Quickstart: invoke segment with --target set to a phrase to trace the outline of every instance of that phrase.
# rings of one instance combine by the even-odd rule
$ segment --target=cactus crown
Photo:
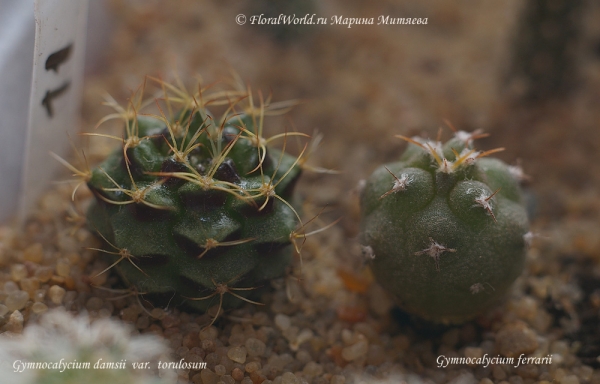
[[[106,246],[101,251],[112,257],[112,264],[101,273],[116,267],[123,278],[131,284],[136,292],[155,297],[157,301],[184,302],[189,307],[203,311],[214,305],[218,308],[239,305],[242,301],[255,302],[248,298],[254,289],[265,284],[270,279],[283,275],[291,259],[296,239],[304,237],[302,222],[293,202],[293,188],[301,172],[300,164],[307,146],[295,157],[285,152],[289,136],[308,136],[297,132],[284,132],[268,138],[263,137],[263,124],[266,116],[285,113],[295,102],[274,103],[260,96],[257,107],[249,88],[210,92],[198,86],[196,94],[188,93],[182,85],[172,85],[158,79],[147,78],[160,85],[161,95],[144,101],[145,84],[133,94],[127,108],[120,107],[112,98],[107,101],[117,112],[102,119],[100,123],[115,118],[123,119],[125,126],[123,137],[94,133],[87,134],[120,140],[122,146],[110,155],[96,168],[89,172],[79,171],[66,163],[88,186],[96,198],[90,207],[87,216],[89,225],[103,239]],[[222,109],[222,115],[218,118],[207,110],[208,106]],[[282,149],[276,149],[270,145],[276,140],[282,141]],[[157,113],[144,112],[153,102]]]

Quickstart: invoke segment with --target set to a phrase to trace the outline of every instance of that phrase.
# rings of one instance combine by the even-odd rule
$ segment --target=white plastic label
[[[70,147],[69,142],[69,135],[74,139],[76,134],[81,102],[81,89],[82,85],[88,0],[36,0],[34,8],[36,25],[33,75],[32,79],[27,136],[25,148],[25,155],[18,216],[22,220],[34,205],[49,183],[56,175],[57,168],[63,166],[50,157],[49,152],[54,152],[65,157]]]

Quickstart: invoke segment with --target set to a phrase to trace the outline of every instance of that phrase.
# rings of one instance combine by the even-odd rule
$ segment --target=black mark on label
[[[46,109],[49,117],[53,117],[53,113],[52,102],[54,98],[58,97],[62,94],[68,89],[70,85],[70,81],[66,81],[63,85],[56,89],[47,91],[41,103]]]
[[[52,70],[58,73],[58,67],[63,63],[69,59],[72,49],[72,44],[71,44],[51,54],[47,59],[45,65],[45,70]]]

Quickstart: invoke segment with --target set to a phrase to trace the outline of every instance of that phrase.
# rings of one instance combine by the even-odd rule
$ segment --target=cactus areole
[[[480,134],[458,131],[453,138],[444,144],[419,138],[400,137],[410,143],[398,162],[379,167],[368,180],[361,194],[362,225],[361,241],[371,261],[374,274],[380,283],[396,296],[402,308],[427,320],[445,323],[458,323],[474,317],[498,301],[523,270],[528,236],[528,221],[519,184],[520,170],[488,156],[498,150],[479,152],[474,149],[473,142]]]
[[[110,262],[134,291],[158,303],[174,305],[182,304],[202,312],[213,306],[233,307],[247,300],[271,279],[282,276],[291,260],[293,235],[301,220],[290,202],[295,182],[300,175],[299,158],[285,154],[286,133],[278,136],[283,143],[283,151],[268,147],[269,140],[261,138],[263,118],[269,111],[264,108],[245,108],[238,112],[238,105],[231,104],[221,120],[215,119],[203,106],[184,107],[171,118],[135,113],[127,119],[123,144],[92,172],[87,184],[96,197],[87,214],[89,225],[104,241],[104,253],[110,254]]]

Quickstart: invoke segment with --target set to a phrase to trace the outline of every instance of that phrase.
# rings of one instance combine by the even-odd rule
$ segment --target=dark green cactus
[[[262,137],[263,117],[274,110],[263,104],[258,108],[253,106],[251,97],[243,92],[224,92],[212,98],[206,95],[189,96],[177,88],[164,84],[166,105],[161,110],[172,110],[175,101],[184,106],[170,118],[160,115],[143,115],[133,106],[120,114],[127,121],[123,145],[91,172],[86,183],[96,197],[87,214],[89,226],[103,238],[106,244],[104,252],[111,254],[113,264],[123,278],[145,297],[190,307],[202,311],[216,305],[226,308],[241,304],[242,300],[253,302],[250,298],[255,289],[266,284],[269,280],[283,275],[292,258],[292,246],[301,220],[291,202],[294,186],[301,173],[299,158],[285,153],[286,137],[295,133],[283,133],[274,137],[283,139],[283,150],[268,147],[270,140]],[[204,107],[207,103],[226,105],[222,120],[215,119]]]
[[[523,4],[512,47],[512,63],[507,78],[509,82],[514,82],[520,90],[522,98],[536,101],[563,97],[575,88],[579,79],[580,71],[578,60],[579,51],[582,44],[582,19],[588,2],[584,0],[556,0],[552,1],[536,0],[526,0]]]
[[[362,241],[365,253],[371,259],[372,269],[378,281],[398,298],[400,306],[407,311],[432,321],[450,323],[468,320],[489,307],[503,295],[522,270],[529,238],[528,221],[519,185],[520,170],[509,166],[497,159],[484,157],[497,151],[477,152],[473,146],[473,140],[481,135],[458,131],[453,139],[443,143],[399,136],[410,144],[398,162],[388,164],[377,169],[368,180],[361,195],[362,222]]]

